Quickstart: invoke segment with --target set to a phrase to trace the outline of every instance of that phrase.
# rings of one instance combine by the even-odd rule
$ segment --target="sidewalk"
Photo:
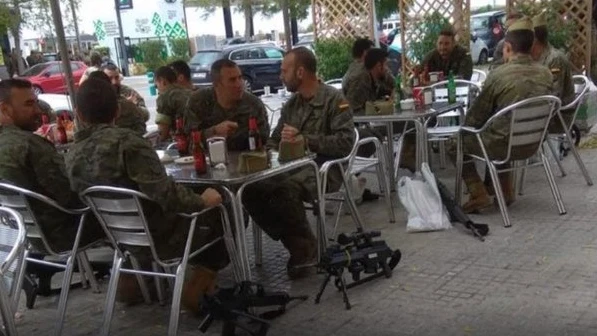
[[[268,335],[340,335],[344,336],[385,335],[597,335],[597,233],[597,187],[588,187],[570,155],[564,161],[569,176],[556,178],[568,211],[567,215],[559,216],[542,170],[536,167],[528,171],[525,192],[509,209],[513,227],[504,228],[497,208],[474,218],[478,222],[490,224],[490,234],[484,243],[474,238],[457,223],[451,231],[411,234],[405,232],[406,215],[396,199],[398,221],[394,224],[388,222],[383,200],[361,205],[360,210],[368,228],[382,230],[382,236],[392,248],[399,248],[402,252],[402,260],[390,279],[381,278],[348,291],[353,310],[345,311],[341,294],[329,286],[318,306],[312,302],[324,275],[294,282],[289,281],[285,273],[286,253],[280,243],[264,238],[264,266],[253,271],[257,279],[271,289],[286,290],[295,295],[310,295],[309,301],[291,305],[286,314],[274,321]],[[130,307],[116,306],[112,335],[166,335],[169,307],[155,305]],[[96,335],[101,322],[107,280],[102,283],[104,293],[96,294],[79,289],[71,292],[64,335]],[[21,335],[50,335],[58,297],[38,299],[35,309],[29,311],[21,307],[18,329]],[[183,313],[179,335],[198,335],[198,320]],[[593,178],[597,179],[597,150],[582,150],[582,155]],[[438,173],[447,186],[453,187],[453,168]],[[348,216],[342,216],[342,231],[352,230]],[[219,335],[219,324],[214,324],[208,335]]]

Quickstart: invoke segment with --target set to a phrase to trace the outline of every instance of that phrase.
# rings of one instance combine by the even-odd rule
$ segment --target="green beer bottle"
[[[448,94],[448,104],[452,104],[456,103],[456,86],[453,72],[451,69],[448,76],[448,84],[447,88]]]

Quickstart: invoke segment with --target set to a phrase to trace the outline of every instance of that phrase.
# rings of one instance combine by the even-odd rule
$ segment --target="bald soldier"
[[[443,72],[445,77],[447,77],[451,70],[456,76],[466,80],[471,80],[473,69],[473,62],[469,51],[463,47],[456,43],[454,31],[450,28],[446,28],[441,31],[436,43],[436,49],[428,53],[423,60],[422,65],[423,67],[427,66],[429,72]]]
[[[553,80],[554,95],[558,96],[562,102],[562,106],[567,105],[573,101],[575,97],[572,69],[570,62],[563,52],[553,47],[548,41],[548,34],[547,23],[544,12],[533,18],[535,38],[531,53],[534,60],[548,68],[552,74]],[[563,132],[559,118],[553,118],[550,127],[549,132],[554,133],[559,133]],[[567,124],[571,122],[576,109],[561,110],[561,112]]]
[[[498,111],[519,101],[536,96],[552,94],[552,75],[548,69],[538,64],[534,63],[531,57],[531,50],[534,39],[533,23],[527,18],[522,18],[512,24],[506,35],[504,46],[504,58],[506,63],[490,73],[484,84],[484,88],[467,113],[464,124],[469,127],[480,128]],[[474,212],[487,207],[492,204],[488,190],[479,176],[473,162],[468,162],[463,165],[463,179],[469,191],[469,201],[462,207],[467,213]],[[509,139],[510,121],[501,122],[497,121],[485,132],[482,137],[490,158],[497,159],[505,158]],[[500,183],[507,205],[514,201],[514,193],[510,173],[500,173]],[[483,155],[474,135],[467,133],[463,138],[463,149],[465,154]],[[534,150],[534,148],[517,147],[517,151]],[[455,158],[455,151],[451,151],[453,158]]]

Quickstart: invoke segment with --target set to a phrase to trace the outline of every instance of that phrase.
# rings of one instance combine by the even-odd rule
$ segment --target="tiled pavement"
[[[340,293],[329,287],[320,305],[314,305],[313,298],[322,279],[321,275],[294,282],[288,280],[283,269],[287,256],[281,245],[265,238],[264,267],[253,270],[257,278],[271,288],[287,290],[294,294],[309,294],[309,301],[293,305],[285,315],[273,321],[269,335],[500,335],[597,335],[597,231],[595,227],[597,208],[597,188],[586,185],[572,158],[564,160],[569,174],[566,178],[556,177],[568,211],[567,215],[559,216],[541,168],[532,168],[527,175],[526,194],[509,208],[514,227],[504,229],[497,209],[473,218],[477,221],[491,224],[491,234],[484,243],[473,238],[457,223],[451,231],[410,234],[405,232],[405,214],[396,199],[394,203],[398,211],[398,223],[388,223],[384,203],[380,201],[359,206],[368,228],[380,229],[391,247],[401,249],[403,256],[391,279],[379,279],[348,291],[354,308],[345,311]],[[125,307],[117,306],[112,330],[114,335],[166,335],[168,308],[155,304],[150,306]],[[71,292],[64,335],[95,335],[100,325],[104,295],[78,289]],[[49,335],[58,298],[39,298],[34,310],[21,309],[18,327],[21,335]],[[198,335],[198,320],[183,313],[179,335]],[[597,150],[585,150],[582,154],[593,176],[597,181]],[[441,177],[453,176],[454,170],[439,171]],[[350,230],[349,217],[343,216],[344,230]],[[218,334],[219,326],[215,325],[209,334]]]

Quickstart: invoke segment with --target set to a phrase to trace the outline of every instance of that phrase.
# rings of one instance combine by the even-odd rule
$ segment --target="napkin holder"
[[[294,160],[304,157],[306,155],[305,151],[306,147],[306,141],[302,135],[297,135],[293,141],[288,141],[282,140],[279,145],[279,150],[278,161],[282,162]]]
[[[226,164],[228,163],[228,154],[226,138],[222,137],[212,137],[207,140],[208,148],[210,163],[213,167],[221,163]]]
[[[248,152],[241,152],[239,156],[238,163],[238,171],[241,173],[254,173],[265,170],[269,167],[269,163],[268,156],[266,151],[252,151]]]
[[[393,101],[388,100],[388,101],[384,100],[382,101],[366,102],[365,109],[365,114],[368,115],[390,115],[394,113],[394,106]]]

